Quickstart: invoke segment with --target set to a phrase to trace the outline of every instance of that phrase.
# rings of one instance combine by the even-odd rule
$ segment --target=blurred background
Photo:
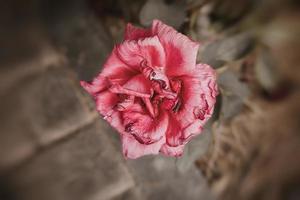
[[[12,0],[0,2],[0,184],[0,200],[157,200],[237,200],[300,200],[300,66],[300,18],[299,1],[294,0],[30,0]],[[91,80],[101,69],[103,63],[115,44],[122,41],[125,25],[129,22],[141,27],[150,26],[153,19],[159,19],[202,44],[198,54],[198,62],[210,64],[217,72],[220,92],[214,115],[205,128],[202,134],[198,136],[187,145],[183,156],[177,159],[160,156],[148,156],[135,160],[126,160],[122,157],[118,134],[96,114],[93,102],[79,85],[79,80]]]

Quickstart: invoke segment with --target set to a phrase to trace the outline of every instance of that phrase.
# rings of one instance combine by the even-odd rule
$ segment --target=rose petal
[[[134,104],[135,97],[133,96],[127,96],[126,94],[125,98],[120,98],[119,102],[116,107],[117,110],[120,111],[125,111],[130,109]]]
[[[178,157],[182,156],[184,148],[184,145],[180,145],[176,147],[172,147],[167,145],[168,144],[165,144],[161,147],[160,152],[168,156]]]
[[[151,94],[147,94],[138,92],[133,90],[127,89],[121,86],[122,85],[115,84],[113,85],[109,88],[110,93],[111,92],[117,94],[123,94],[130,95],[143,98],[150,98],[151,96]]]
[[[116,128],[120,133],[121,130],[122,132],[124,128],[121,122],[121,120],[120,113],[115,110],[114,108],[118,102],[119,100],[118,96],[108,91],[105,91],[100,93],[95,96],[96,106],[97,111],[104,117],[102,118],[109,122],[112,127]]]
[[[212,114],[214,105],[216,101],[216,97],[218,94],[217,81],[216,83],[217,76],[215,71],[213,68],[206,64],[197,64],[196,66],[195,73],[192,73],[194,77],[195,76],[201,80],[201,84],[202,86],[203,92],[205,95],[205,96],[208,106],[210,116]],[[209,87],[204,87],[207,86]]]
[[[123,153],[124,157],[132,159],[135,159],[142,156],[152,154],[158,154],[161,147],[164,143],[165,142],[165,138],[162,138],[158,141],[154,143],[146,145],[139,143],[132,135],[128,134],[123,134],[122,137],[122,141]]]
[[[115,47],[112,52],[111,54],[106,61],[104,65],[103,69],[101,73],[101,76],[106,77],[111,83],[116,84],[122,84],[127,81],[134,76],[139,73],[139,70],[131,67],[129,66],[120,59],[117,52],[117,48]]]
[[[118,96],[116,94],[109,92],[111,91],[106,90],[106,91],[99,93],[95,98],[97,111],[99,111],[103,116],[107,116],[108,113],[110,113],[118,102],[119,100]]]
[[[104,65],[104,67],[101,73],[97,76],[90,82],[82,81],[80,83],[83,88],[89,93],[93,95],[107,89],[112,85],[110,84],[122,84],[130,79],[138,73],[138,71],[133,71],[135,70],[129,67],[119,59],[116,53],[116,49],[114,49],[112,53],[106,61]]]
[[[95,78],[94,78],[92,82],[80,81],[81,86],[90,94],[93,95],[100,92],[104,90],[109,86],[109,82],[106,78],[101,75],[99,75]]]
[[[152,36],[152,34],[151,30],[147,29],[140,28],[136,27],[129,23],[128,23],[126,27],[125,32],[124,39],[127,40],[137,40],[143,38]]]
[[[211,115],[213,111],[214,106],[216,99],[216,89],[215,85],[216,79],[216,75],[213,69],[207,65],[203,64],[199,64],[192,72],[181,78],[182,82],[183,82],[183,86],[181,94],[182,100],[182,106],[179,110],[179,112],[175,114],[176,120],[177,118],[182,127],[186,127],[193,122],[198,119],[202,119],[203,122],[207,121],[207,120]]]
[[[163,112],[155,119],[154,119],[147,114],[146,113],[134,112],[124,112],[122,116],[123,116],[123,123],[125,128],[125,132],[126,132],[135,136],[135,137],[140,143],[145,144],[150,144],[154,142],[156,142],[166,135],[165,134],[165,133],[168,127],[168,115],[164,112]]]
[[[171,27],[164,24],[158,20],[154,20],[152,26],[152,31],[153,35],[158,35],[159,39],[163,45],[166,55],[166,71],[167,75],[172,76],[180,76],[194,69],[196,64],[196,60],[197,54],[199,48],[199,44],[193,41],[186,36],[182,34],[177,32],[176,30]]]
[[[166,144],[169,146],[175,147],[183,144],[183,141],[181,140],[182,134],[182,128],[180,122],[176,119],[170,114],[169,115],[169,124],[168,128],[166,132]]]
[[[134,91],[141,93],[143,93],[151,95],[152,92],[151,87],[151,82],[144,77],[143,74],[138,74],[140,75],[137,75],[132,78],[122,86],[123,88]]]
[[[164,112],[162,112],[155,120],[152,124],[151,123],[150,129],[147,130],[147,132],[143,133],[142,134],[143,137],[148,138],[152,140],[157,140],[160,138],[164,137],[167,129],[168,127],[169,122],[168,115]]]
[[[200,134],[201,133],[203,129],[204,123],[203,121],[198,119],[198,120],[195,121],[189,125],[183,130],[183,133],[182,137],[185,142],[186,143],[192,139],[192,137],[193,137]]]
[[[155,37],[141,39],[136,41],[137,40],[125,40],[124,42],[117,46],[117,52],[120,59],[125,63],[135,69],[138,70],[140,69],[142,63],[146,60],[148,65],[152,67],[159,66],[165,66],[165,55],[163,47],[160,42],[157,36],[153,36]]]
[[[124,129],[124,127],[121,120],[121,116],[120,112],[110,112],[112,113],[108,116],[106,116],[102,119],[104,119],[114,128],[121,134]]]

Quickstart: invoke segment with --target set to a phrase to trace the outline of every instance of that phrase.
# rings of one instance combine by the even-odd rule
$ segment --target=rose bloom
[[[217,91],[215,71],[209,66],[205,64],[196,64],[196,58],[199,44],[158,20],[154,20],[151,28],[147,29],[138,28],[128,24],[126,28],[124,41],[120,44],[116,45],[104,65],[102,72],[90,82],[81,81],[82,87],[94,98],[98,112],[119,132],[122,140],[123,153],[126,158],[134,159],[144,155],[161,153],[170,156],[181,156],[185,145],[191,138],[201,132],[206,121],[211,117],[216,99]]]

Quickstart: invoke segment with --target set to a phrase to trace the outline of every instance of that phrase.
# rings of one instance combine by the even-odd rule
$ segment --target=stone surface
[[[101,69],[103,63],[113,48],[112,39],[109,33],[100,20],[96,16],[91,8],[88,6],[87,1],[79,0],[70,1],[68,0],[62,1],[45,1],[41,3],[42,11],[44,11],[43,19],[52,42],[59,50],[65,54],[72,69],[74,69],[81,80],[91,80]]]
[[[47,144],[58,139],[91,121],[94,117],[93,113],[89,113],[87,108],[78,96],[77,92],[79,83],[71,79],[72,75],[68,70],[62,69],[54,68],[36,77],[33,81],[28,84],[28,88],[23,88],[24,92],[22,96],[20,97],[25,111],[23,112],[28,114],[28,118],[31,122],[34,132],[38,139],[43,144]]]
[[[44,72],[48,68],[52,66],[60,66],[65,65],[65,57],[59,53],[49,46],[45,40],[44,42],[44,47],[29,58],[25,61],[13,64],[7,64],[1,65],[0,72],[0,95],[4,95],[10,88],[15,86],[15,84],[19,84],[20,80],[22,80],[27,76]]]
[[[71,75],[67,69],[57,67],[53,67],[44,71],[45,73],[35,74],[19,80],[17,84],[10,88],[6,93],[1,95],[1,120],[2,122],[0,140],[1,145],[0,168],[10,165],[28,156],[33,152],[37,145],[46,145],[69,134],[78,128],[93,120],[95,114],[89,112],[88,107],[82,102],[77,93],[76,82],[72,82],[70,77]]]
[[[200,173],[193,164],[188,170],[183,173],[182,174],[178,168],[175,158],[168,158],[161,156],[147,156],[149,157],[144,157],[138,160],[132,160],[128,161],[128,165],[130,166],[130,170],[136,179],[137,185],[140,189],[145,199],[154,200],[158,200],[162,199],[166,200],[181,199],[190,199],[188,200],[204,199],[209,200],[214,198],[209,194],[207,186]]]
[[[121,194],[131,188],[134,183],[125,167],[120,155],[110,143],[110,141],[106,134],[102,131],[101,122],[96,122],[86,126],[77,132],[72,137],[57,143],[49,148],[39,152],[38,155],[6,177],[9,189],[9,191],[15,191],[15,199],[24,200],[54,200],[66,200],[70,199],[75,200],[79,200],[83,199],[88,200],[106,200]]]
[[[4,93],[19,80],[26,76],[43,71],[46,68],[58,62],[63,59],[52,46],[49,41],[48,36],[43,27],[43,24],[38,16],[38,6],[31,1],[26,4],[18,0],[13,0],[5,4],[0,6],[0,30],[1,28],[0,37],[0,92],[0,96]]]
[[[3,107],[1,109],[1,117],[0,115],[1,125],[0,144],[1,148],[0,155],[0,174],[2,174],[16,163],[21,161],[27,158],[32,155],[37,147],[37,143],[32,135],[28,134],[28,133],[32,132],[32,128],[28,126],[28,124],[25,117],[21,115],[11,115],[9,109],[11,104],[17,105],[17,99],[1,99],[1,103]],[[18,112],[23,112],[19,110]]]
[[[1,68],[7,67],[10,69],[12,69],[14,65],[21,62],[25,62],[29,59],[38,54],[44,49],[45,41],[45,32],[41,28],[41,24],[38,10],[38,6],[34,6],[34,1],[30,1],[25,3],[19,0],[12,0],[4,4],[1,4],[0,9],[0,25],[1,29],[0,36],[0,62]]]

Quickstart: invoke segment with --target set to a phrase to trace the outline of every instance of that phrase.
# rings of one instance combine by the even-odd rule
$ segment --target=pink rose
[[[144,155],[162,153],[169,156],[178,156],[182,155],[185,144],[194,136],[200,133],[205,123],[212,114],[217,94],[216,75],[213,69],[205,64],[196,64],[196,58],[199,44],[159,21],[154,19],[151,29],[137,28],[128,23],[124,41],[120,44],[116,45],[106,62],[101,73],[90,83],[81,81],[82,87],[93,96],[96,103],[98,112],[119,132],[122,139],[123,153],[125,157],[134,159]]]

